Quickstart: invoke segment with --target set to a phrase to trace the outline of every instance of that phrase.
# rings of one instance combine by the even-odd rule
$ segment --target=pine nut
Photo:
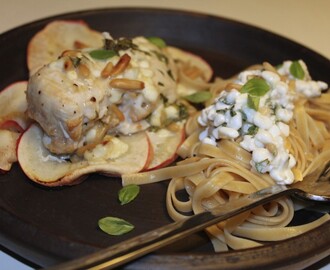
[[[119,60],[114,67],[110,73],[110,76],[116,76],[120,74],[126,69],[130,62],[131,58],[128,54],[124,54]]]
[[[113,63],[112,62],[108,62],[106,66],[104,68],[101,73],[101,77],[106,78],[110,76],[112,71],[114,67]]]
[[[66,59],[64,63],[64,69],[67,71],[73,69],[73,64],[71,60],[72,59]]]
[[[242,86],[238,84],[234,83],[228,83],[225,87],[225,89],[232,90],[230,89],[235,89],[239,91],[240,90]]]
[[[115,104],[112,104],[110,107],[111,111],[112,110],[119,120],[119,121],[123,121],[125,120],[125,116],[124,115]]]
[[[62,52],[61,57],[66,57],[64,56],[73,57],[78,57],[78,54],[81,52],[74,50],[66,50]]]
[[[184,70],[184,74],[188,76],[189,78],[194,79],[203,75],[202,71],[198,68],[194,66],[192,66]]]
[[[78,70],[79,74],[80,74],[85,78],[89,77],[90,73],[90,71],[88,67],[84,64],[80,63],[78,66]]]
[[[118,88],[124,90],[142,90],[144,87],[144,82],[137,80],[133,80],[122,78],[117,78],[110,81],[110,86],[114,88]]]
[[[88,46],[84,43],[78,40],[74,41],[74,48],[79,49],[87,48]]]

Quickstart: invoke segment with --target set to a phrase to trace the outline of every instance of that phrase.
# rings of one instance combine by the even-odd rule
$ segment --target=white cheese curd
[[[280,81],[280,76],[277,74],[273,72],[269,71],[264,71],[261,73],[261,77],[262,77],[273,87],[277,86],[277,85]]]
[[[155,110],[154,111],[150,118],[150,123],[152,126],[159,127],[162,125],[162,120],[164,112],[164,104],[159,104]]]
[[[296,83],[296,87],[297,91],[301,93],[305,96],[309,98],[313,97],[317,97],[321,95],[322,90],[326,90],[328,87],[326,83],[318,81],[309,81],[297,80]]]
[[[267,129],[271,128],[271,127],[273,123],[272,118],[268,115],[264,115],[258,112],[256,112],[254,116],[253,122],[257,127],[268,130]]]
[[[165,108],[165,112],[167,117],[167,119],[178,119],[179,117],[179,111],[177,107],[175,106],[169,106]]]
[[[328,87],[327,83],[320,81],[314,81],[312,80],[305,62],[301,60],[298,61],[298,62],[304,74],[303,78],[295,78],[293,74],[291,72],[291,66],[293,63],[293,61],[284,61],[282,65],[278,70],[279,74],[289,76],[290,79],[294,79],[295,83],[296,91],[309,98],[314,97],[320,96],[322,91],[327,89]]]
[[[259,76],[261,75],[261,71],[259,70],[246,70],[248,71],[244,71],[239,74],[238,77],[237,83],[245,84],[249,79],[252,76]]]
[[[220,93],[213,104],[204,109],[198,119],[198,123],[205,129],[198,135],[201,142],[217,146],[220,139],[229,139],[234,140],[240,137],[240,146],[252,154],[251,164],[252,169],[260,173],[269,173],[272,178],[279,184],[291,184],[294,180],[294,175],[291,169],[296,165],[296,160],[285,147],[285,138],[289,136],[290,130],[288,123],[292,119],[294,107],[295,91],[289,90],[292,85],[289,86],[289,80],[285,80],[278,75],[283,75],[287,76],[296,82],[296,92],[313,92],[304,94],[308,97],[315,96],[320,90],[328,88],[326,84],[322,82],[314,82],[310,78],[306,65],[302,62],[301,65],[305,75],[303,80],[299,80],[293,77],[290,73],[290,67],[293,61],[285,61],[279,70],[279,74],[271,71],[259,70],[252,70],[244,71],[239,74],[235,83],[243,86],[251,79],[255,77],[263,79],[269,87],[268,91],[259,97],[258,108],[250,107],[249,102],[249,93],[243,93],[234,89],[226,89]]]

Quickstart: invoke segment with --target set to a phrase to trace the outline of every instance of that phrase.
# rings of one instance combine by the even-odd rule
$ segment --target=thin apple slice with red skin
[[[12,120],[6,120],[6,121],[0,124],[0,130],[7,130],[17,133],[23,133],[24,131],[24,130],[16,121]]]
[[[16,152],[17,141],[20,135],[19,133],[13,131],[2,129],[0,131],[0,173],[4,173],[8,172],[11,168],[13,163],[17,161],[17,157]]]
[[[18,125],[24,129],[26,128],[30,121],[25,113],[27,109],[26,93],[27,85],[28,81],[20,81],[12,84],[8,86],[0,92],[0,125],[1,125],[9,121],[15,121]]]
[[[201,70],[202,71],[205,82],[207,82],[212,79],[213,74],[213,70],[211,66],[204,59],[199,56],[192,53],[175,47],[169,46],[167,46],[165,50],[169,53],[174,60],[179,61],[186,62],[190,64],[191,66],[195,66]]]
[[[176,153],[177,150],[184,140],[185,136],[184,125],[182,124],[177,124],[178,130],[170,130],[166,128],[160,129],[154,132],[148,131],[147,133],[153,149],[153,158],[149,165],[147,169],[148,171],[158,169],[166,166],[172,163],[176,160],[178,156]]]
[[[26,175],[33,181],[46,186],[54,186],[73,185],[79,183],[86,178],[89,173],[102,173],[110,176],[119,176],[125,173],[136,173],[143,169],[148,161],[150,153],[150,144],[147,136],[145,132],[138,133],[131,136],[125,136],[118,138],[124,143],[128,145],[128,150],[116,158],[108,160],[90,162],[86,160],[78,162],[71,162],[60,159],[53,155],[46,149],[42,143],[43,133],[42,129],[37,125],[33,123],[21,137],[18,144],[17,153],[19,164]]]
[[[31,39],[28,45],[27,54],[27,65],[31,75],[35,73],[38,69],[52,61],[56,60],[61,55],[64,50],[79,49],[79,46],[86,46],[92,48],[100,48],[103,44],[103,37],[101,33],[91,29],[83,20],[56,20],[48,24]]]

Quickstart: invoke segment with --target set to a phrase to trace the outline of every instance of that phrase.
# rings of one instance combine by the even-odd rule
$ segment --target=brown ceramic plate
[[[121,207],[117,200],[117,192],[121,186],[120,179],[112,179],[96,174],[90,175],[86,181],[76,186],[50,189],[39,186],[29,181],[16,163],[10,173],[0,176],[0,241],[5,248],[41,266],[45,266],[81,256],[116,243],[171,222],[165,208],[166,182],[143,186],[139,197],[132,203]],[[329,82],[330,65],[329,60],[300,45],[261,29],[237,22],[217,17],[201,14],[170,10],[128,8],[130,9],[109,9],[95,10],[66,14],[34,22],[4,33],[0,37],[0,89],[18,80],[26,80],[28,76],[26,65],[26,46],[31,37],[51,20],[62,19],[83,19],[93,28],[100,31],[109,31],[114,37],[143,35],[150,36],[161,36],[169,44],[189,50],[202,56],[213,66],[215,73],[225,77],[232,75],[249,65],[266,61],[276,64],[287,59],[304,59],[309,67],[313,78]],[[267,244],[263,247],[215,254],[205,235],[200,233],[130,264],[127,268],[154,269],[207,269],[270,268],[297,266],[306,266],[329,255],[330,249],[330,222],[315,230],[289,240]],[[111,237],[100,231],[97,226],[98,219],[108,215],[118,216],[128,220],[136,226],[134,231],[126,235],[118,237]],[[296,215],[294,223],[297,224],[317,218],[320,214],[305,210]]]

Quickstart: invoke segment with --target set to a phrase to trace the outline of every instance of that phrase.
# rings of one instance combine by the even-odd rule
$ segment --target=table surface
[[[329,14],[330,8],[330,1],[326,0],[302,0],[298,1],[294,0],[280,0],[276,1],[254,0],[206,0],[202,1],[198,0],[170,0],[164,1],[142,0],[138,1],[130,0],[60,0],[1,0],[2,6],[0,10],[0,34],[13,28],[32,21],[54,15],[64,13],[75,11],[99,8],[120,7],[150,7],[186,10],[205,13],[219,16],[239,21],[262,28],[295,41],[305,46],[330,59],[330,18]],[[0,251],[0,264],[2,269],[8,270],[13,269],[17,270],[32,269],[31,267],[13,257],[4,251]],[[330,270],[329,259],[312,267],[309,269],[317,269]]]

